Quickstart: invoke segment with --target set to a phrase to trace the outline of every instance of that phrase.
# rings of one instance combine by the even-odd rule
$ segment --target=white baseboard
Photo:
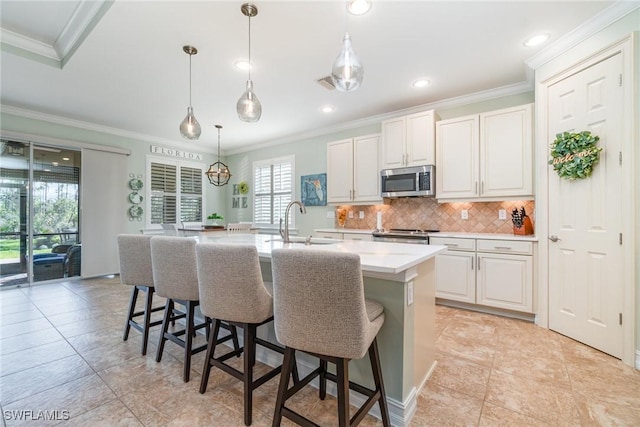
[[[636,350],[635,364],[635,368],[639,370],[640,370],[640,350]]]

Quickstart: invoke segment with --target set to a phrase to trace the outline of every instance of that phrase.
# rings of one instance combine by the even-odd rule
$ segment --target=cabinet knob
[[[549,235],[549,240],[553,242],[556,242],[560,240],[556,235],[551,235],[550,237]]]

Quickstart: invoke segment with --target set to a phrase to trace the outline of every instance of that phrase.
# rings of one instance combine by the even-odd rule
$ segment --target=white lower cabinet
[[[533,313],[533,242],[481,239],[446,238],[432,237],[430,243],[436,245],[444,245],[448,247],[447,251],[436,256],[436,297],[444,299],[529,313]]]
[[[347,230],[343,232],[319,231],[314,231],[314,236],[317,237],[329,239],[344,240],[352,240],[373,241],[373,237],[371,233],[351,232]]]

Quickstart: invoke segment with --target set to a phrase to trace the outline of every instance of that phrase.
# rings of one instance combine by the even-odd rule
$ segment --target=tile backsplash
[[[400,199],[387,199],[388,204],[365,206],[339,206],[353,213],[353,219],[348,216],[344,228],[367,229],[376,229],[376,213],[381,211],[383,215],[382,223],[384,229],[397,228],[409,228],[430,229],[453,232],[496,233],[513,233],[511,215],[512,209],[524,207],[534,226],[535,232],[535,202],[531,200],[521,201],[438,203],[434,198],[402,198]],[[500,208],[506,210],[506,220],[497,219]],[[468,219],[464,220],[460,217],[463,210],[468,210]],[[359,211],[364,211],[364,219],[359,219]],[[336,220],[336,228],[339,228]]]

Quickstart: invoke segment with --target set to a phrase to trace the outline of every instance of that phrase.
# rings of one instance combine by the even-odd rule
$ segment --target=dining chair
[[[317,425],[286,405],[288,400],[315,378],[319,376],[319,396],[322,401],[326,396],[326,379],[337,382],[338,422],[339,427],[357,425],[375,404],[379,403],[382,425],[388,427],[390,423],[376,337],[385,320],[384,309],[380,303],[365,298],[360,259],[358,254],[307,249],[282,248],[272,250],[272,261],[275,335],[278,341],[285,346],[285,352],[272,426],[280,426],[283,416],[301,425]],[[375,388],[372,390],[349,380],[349,360],[362,358],[368,353],[370,360]],[[289,380],[295,365],[294,357],[298,350],[320,359],[319,367],[300,380],[298,384],[289,387]],[[366,396],[366,401],[350,419],[349,389]],[[328,361],[336,366],[335,375],[327,370]]]
[[[163,223],[161,225],[165,235],[168,236],[177,236],[179,235],[178,230],[176,224],[171,224]]]

